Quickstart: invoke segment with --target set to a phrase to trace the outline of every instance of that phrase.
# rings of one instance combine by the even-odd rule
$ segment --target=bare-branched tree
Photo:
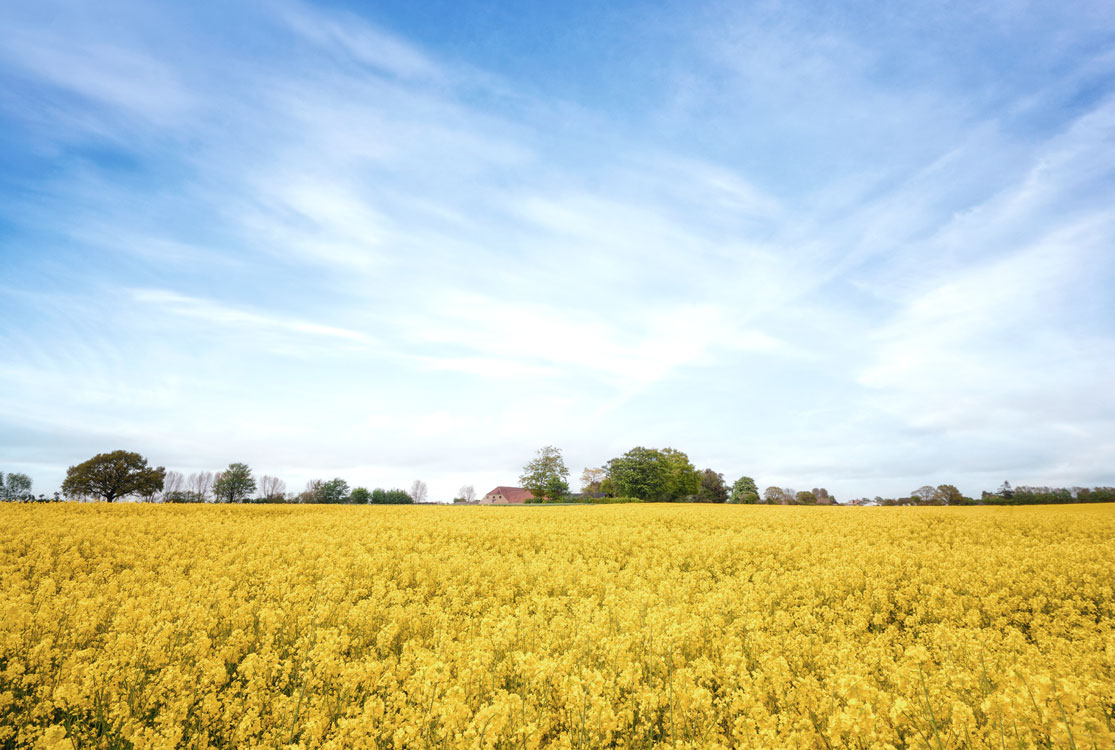
[[[459,497],[466,502],[474,502],[476,498],[476,493],[474,487],[471,485],[464,485],[459,490]]]
[[[214,476],[212,472],[202,471],[190,475],[186,482],[186,488],[194,497],[199,502],[207,502],[214,482]]]
[[[260,477],[259,490],[263,498],[270,501],[282,500],[285,495],[286,489],[285,482],[278,478],[267,475]]]
[[[421,503],[426,500],[428,493],[427,484],[421,480],[414,480],[408,493],[415,503]]]
[[[323,479],[313,479],[308,481],[303,491],[298,497],[298,502],[303,503],[316,503],[321,502],[321,497],[322,489],[325,483]]]
[[[175,497],[185,489],[186,479],[184,475],[176,471],[167,471],[165,475],[163,489],[159,499],[164,503],[170,498]]]

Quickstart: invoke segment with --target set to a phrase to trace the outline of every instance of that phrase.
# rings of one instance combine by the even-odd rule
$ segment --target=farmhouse
[[[479,504],[522,504],[535,497],[531,491],[523,488],[503,486],[498,486],[481,498]]]

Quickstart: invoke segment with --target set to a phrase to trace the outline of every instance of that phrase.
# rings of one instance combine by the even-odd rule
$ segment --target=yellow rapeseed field
[[[425,507],[114,506],[109,505],[0,506],[0,748],[930,748],[1115,748],[1115,506],[1013,508],[822,508],[745,506]]]

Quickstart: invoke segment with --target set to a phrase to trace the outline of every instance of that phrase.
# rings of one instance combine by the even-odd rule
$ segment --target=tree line
[[[755,479],[743,475],[729,487],[722,474],[710,468],[698,470],[684,452],[671,448],[658,449],[638,446],[598,468],[585,468],[581,476],[582,491],[576,494],[569,492],[568,473],[560,450],[553,446],[544,446],[523,468],[519,483],[535,495],[533,502],[693,502],[801,505],[840,504],[824,486],[801,491],[773,486],[767,487],[760,496]],[[979,499],[966,497],[953,484],[925,485],[900,498],[862,498],[849,502],[855,505],[1008,505],[1115,502],[1115,487],[1082,488],[1013,487],[1006,481],[995,492],[983,491]]]
[[[531,491],[534,496],[533,502],[696,502],[753,504],[763,502],[755,480],[749,476],[741,476],[729,485],[722,474],[709,467],[699,471],[684,452],[670,447],[660,449],[638,446],[596,468],[586,467],[581,476],[581,493],[571,493],[568,482],[569,473],[559,449],[553,446],[545,446],[524,466],[520,479],[521,486]],[[768,502],[800,504],[819,504],[832,503],[836,500],[823,488],[800,492],[771,487],[764,495]]]
[[[304,503],[327,504],[409,504],[425,502],[428,494],[426,483],[416,479],[409,490],[359,487],[351,488],[343,478],[310,480],[301,493],[288,493],[284,481],[266,474],[257,479],[248,464],[233,462],[223,471],[201,471],[187,475],[151,465],[140,453],[119,450],[98,455],[82,463],[69,467],[61,488],[63,497],[76,500],[92,499],[111,502],[131,496],[149,502],[178,503]],[[57,492],[52,498],[30,495],[31,479],[21,474],[0,475],[0,495],[6,500],[37,501],[61,500]],[[8,486],[16,488],[10,494],[7,490]]]
[[[1060,488],[1024,486],[1012,487],[1009,481],[1005,481],[996,491],[982,491],[979,498],[965,497],[954,485],[944,484],[935,487],[928,485],[920,487],[905,497],[891,498],[876,497],[872,499],[862,498],[851,501],[856,505],[905,506],[942,505],[958,506],[969,505],[1035,505],[1081,503],[1115,503],[1115,488],[1104,486],[1089,488],[1076,486],[1069,488]]]
[[[117,449],[68,468],[60,493],[33,495],[31,477],[22,473],[0,473],[0,500],[30,502],[94,499],[110,502],[127,497],[166,503],[205,503],[413,504],[427,501],[428,491],[425,481],[415,480],[408,490],[352,487],[342,478],[310,480],[301,492],[287,492],[284,481],[266,474],[257,479],[248,465],[237,461],[219,472],[201,471],[187,475],[151,465],[141,454]],[[535,496],[527,502],[577,502],[600,503],[633,502],[688,502],[803,505],[840,504],[824,487],[800,491],[772,486],[760,493],[753,477],[741,476],[729,486],[722,473],[706,468],[699,471],[684,452],[671,448],[656,449],[638,446],[596,468],[586,467],[581,476],[581,492],[572,493],[568,482],[569,472],[559,448],[545,445],[523,468],[519,483]],[[953,484],[923,485],[904,498],[862,498],[850,501],[853,505],[1014,505],[1115,502],[1115,487],[1013,487],[1005,481],[995,492],[983,491],[979,499],[964,496]],[[474,503],[477,494],[472,486],[463,486],[453,502]]]

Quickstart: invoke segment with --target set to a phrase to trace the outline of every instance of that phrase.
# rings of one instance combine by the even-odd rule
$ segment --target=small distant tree
[[[207,471],[201,471],[190,475],[186,482],[186,491],[190,493],[193,497],[195,502],[207,502],[214,482],[214,473]]]
[[[690,461],[686,453],[672,448],[666,448],[659,451],[665,468],[665,489],[663,499],[670,501],[683,501],[695,498],[699,490],[700,484],[700,474]]]
[[[33,498],[32,491],[32,480],[28,475],[21,473],[9,473],[5,479],[4,474],[0,472],[0,499],[11,502],[28,500]]]
[[[918,488],[912,492],[910,496],[914,503],[920,505],[927,505],[936,504],[935,502],[937,491],[933,486],[926,485]]]
[[[611,496],[637,498],[644,501],[656,502],[665,499],[668,490],[669,468],[661,451],[638,446],[619,457],[611,459],[607,464],[608,476],[612,486]]]
[[[1009,481],[1004,481],[1002,485],[998,489],[995,494],[1004,499],[1010,499],[1014,497],[1014,492]]]
[[[129,496],[152,496],[163,489],[166,470],[162,467],[149,467],[146,458],[137,453],[118,450],[110,453],[100,454],[78,465],[69,467],[66,477],[62,484],[62,491],[66,496],[75,498],[94,497],[110,502]]]
[[[409,493],[408,493],[414,503],[420,503],[425,502],[428,494],[428,489],[426,484],[424,481],[416,479],[412,484]]]
[[[603,496],[603,483],[606,479],[607,473],[604,468],[593,468],[585,467],[580,478],[581,486],[581,493],[584,497],[593,498],[597,498]]]
[[[263,500],[270,503],[281,502],[285,499],[286,487],[285,482],[278,478],[269,475],[265,475],[260,478],[259,485],[259,491]]]
[[[553,446],[546,446],[538,450],[536,457],[527,463],[519,479],[521,486],[529,490],[537,497],[552,501],[559,501],[569,494],[568,477],[569,472],[564,463],[560,450]]]
[[[298,496],[298,502],[305,504],[313,504],[321,502],[320,495],[324,481],[320,479],[312,479],[307,482],[303,491]]]
[[[371,502],[371,493],[365,487],[357,487],[352,490],[348,501],[353,504],[367,504]]]
[[[253,494],[256,489],[256,482],[252,475],[250,468],[245,463],[231,463],[228,469],[218,474],[213,484],[213,493],[221,502],[242,502]]]
[[[811,491],[799,491],[795,497],[797,504],[808,505],[817,505],[817,500],[816,495]]]
[[[317,502],[329,504],[341,504],[348,500],[350,493],[349,487],[346,481],[340,478],[335,478],[330,480],[322,482],[319,488]]]
[[[160,499],[163,502],[174,502],[181,496],[185,489],[186,480],[185,476],[176,471],[167,471],[164,478],[164,483]]]
[[[464,485],[459,490],[459,498],[461,502],[470,503],[476,501],[476,493],[474,487],[471,485]]]
[[[697,495],[697,500],[703,502],[724,503],[729,499],[729,490],[722,474],[710,469],[705,469],[700,476],[700,483]]]
[[[949,484],[941,484],[936,489],[936,494],[941,504],[948,505],[960,505],[965,504],[965,499],[961,492],[953,485]]]
[[[785,489],[773,486],[771,486],[764,490],[763,496],[766,503],[771,504],[790,504],[796,501],[792,489]]]
[[[407,492],[400,489],[387,490],[380,488],[375,488],[371,493],[371,498],[370,502],[373,504],[413,504],[415,499]]]
[[[180,490],[173,492],[163,492],[162,499],[162,503],[172,503],[176,504],[183,503],[197,503],[202,502],[194,492],[187,490]]]
[[[759,503],[760,500],[757,486],[753,478],[746,476],[741,476],[733,485],[732,491],[728,501],[730,503],[753,504]]]

